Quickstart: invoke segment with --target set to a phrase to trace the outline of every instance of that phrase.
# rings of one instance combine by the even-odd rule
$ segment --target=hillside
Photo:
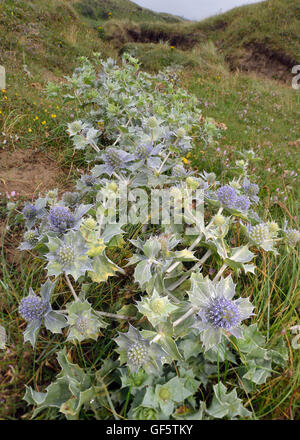
[[[218,15],[200,22],[191,22],[179,23],[175,27],[169,24],[160,22],[153,23],[149,22],[134,23],[129,21],[112,20],[105,23],[104,28],[104,33],[107,39],[113,42],[116,47],[129,42],[144,43],[157,43],[161,41],[168,41],[170,45],[186,50],[190,50],[203,42],[212,41],[222,53],[233,69],[238,68],[242,70],[258,72],[270,78],[275,78],[287,81],[291,81],[291,67],[300,63],[300,4],[298,0],[269,0],[260,3],[239,7],[224,14]]]
[[[99,22],[111,18],[124,19],[136,21],[150,21],[154,22],[158,21],[170,23],[177,23],[184,20],[180,17],[165,13],[158,13],[142,7],[129,0],[75,0],[73,3],[75,9],[87,19]]]

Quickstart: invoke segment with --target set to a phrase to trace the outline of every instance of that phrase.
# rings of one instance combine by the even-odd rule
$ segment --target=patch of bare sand
[[[21,196],[27,197],[31,197],[43,191],[55,188],[66,188],[66,176],[53,160],[41,152],[31,149],[24,150],[8,151],[0,151],[0,193],[15,191]]]

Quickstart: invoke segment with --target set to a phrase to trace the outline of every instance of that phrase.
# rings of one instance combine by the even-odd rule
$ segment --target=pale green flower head
[[[64,235],[62,240],[61,238],[48,236],[48,241],[47,245],[49,252],[46,256],[48,263],[47,268],[49,276],[57,276],[63,273],[72,275],[75,281],[81,276],[85,275],[86,271],[92,271],[92,266],[89,258],[87,255],[88,248],[85,244],[84,239],[79,231],[71,231]]]
[[[170,301],[167,296],[161,297],[155,289],[151,297],[143,297],[142,300],[137,302],[137,307],[140,313],[147,317],[151,324],[154,326],[167,321],[169,315],[177,309],[177,306],[173,305]]]
[[[67,339],[74,342],[76,340],[80,342],[84,340],[89,339],[97,340],[99,335],[99,329],[108,326],[105,322],[98,317],[87,300],[83,301],[78,300],[66,305],[67,310],[68,314],[67,318],[69,326],[69,330]]]
[[[253,244],[260,247],[266,251],[272,251],[276,254],[278,254],[275,248],[275,243],[274,239],[277,237],[277,233],[270,229],[270,224],[264,223],[260,223],[254,226],[250,225],[247,226],[247,231],[250,241]]]
[[[127,333],[119,333],[119,336],[115,340],[119,347],[115,350],[120,354],[120,360],[121,364],[126,363],[131,372],[137,372],[141,367],[148,373],[157,374],[162,366],[162,358],[167,358],[167,353],[163,350],[159,344],[150,342],[142,337],[140,332],[129,323],[129,329]]]

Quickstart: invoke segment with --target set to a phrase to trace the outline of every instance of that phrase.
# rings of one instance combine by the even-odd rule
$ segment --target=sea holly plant
[[[53,333],[60,333],[62,329],[67,325],[65,316],[52,309],[51,304],[51,295],[55,285],[49,279],[41,286],[40,293],[38,297],[30,287],[29,294],[21,300],[19,307],[19,313],[28,323],[27,327],[24,333],[24,342],[29,341],[34,348],[38,332],[43,322],[45,327]]]
[[[202,116],[199,101],[172,81],[178,73],[171,68],[153,75],[141,71],[139,61],[125,53],[119,66],[112,58],[105,61],[96,53],[94,62],[81,57],[81,65],[68,80],[69,84],[58,93],[78,106],[79,119],[68,124],[66,129],[74,146],[86,160],[87,166],[73,189],[60,196],[55,188],[36,200],[26,203],[22,211],[25,224],[24,237],[19,249],[36,256],[43,265],[46,281],[35,293],[30,286],[27,294],[20,302],[19,313],[27,323],[23,339],[39,349],[38,331],[42,325],[59,337],[63,349],[56,354],[62,371],[43,393],[27,387],[25,400],[35,407],[33,415],[52,407],[70,419],[82,417],[86,411],[98,418],[109,418],[190,420],[220,418],[253,418],[249,395],[286,365],[288,352],[282,336],[275,346],[258,328],[259,311],[254,295],[249,299],[244,289],[246,278],[251,282],[256,274],[256,260],[266,252],[279,256],[278,245],[288,246],[292,253],[299,240],[299,231],[286,225],[281,229],[260,205],[260,189],[249,172],[251,161],[259,160],[252,150],[243,152],[232,168],[234,179],[222,179],[211,171],[189,169],[189,159],[193,148],[204,148],[222,135],[214,120]],[[79,366],[72,363],[70,357],[75,346],[82,355]],[[100,350],[102,334],[110,340],[108,345]]]

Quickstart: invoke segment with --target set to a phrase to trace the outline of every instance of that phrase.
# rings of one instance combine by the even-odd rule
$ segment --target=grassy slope
[[[229,55],[233,57],[236,56],[236,51],[253,44],[271,52],[277,53],[287,57],[294,61],[300,61],[300,37],[299,33],[300,23],[300,4],[298,0],[269,0],[256,4],[248,5],[236,8],[224,14],[210,18],[193,26],[195,30],[202,32],[214,41],[218,41],[221,48]]]
[[[299,93],[284,84],[239,73],[231,74],[223,58],[211,44],[203,44],[188,53],[162,45],[152,47],[141,45],[139,49],[146,69],[158,68],[172,62],[181,62],[186,57],[194,62],[183,71],[181,83],[198,96],[202,104],[204,114],[226,124],[228,128],[219,144],[197,148],[191,160],[191,166],[217,171],[222,176],[230,172],[227,166],[226,157],[231,162],[238,158],[236,150],[254,148],[263,160],[253,165],[252,172],[259,179],[262,189],[261,193],[266,207],[270,208],[274,219],[282,226],[286,217],[296,229],[299,204],[296,196],[297,182],[295,174],[300,171],[296,140],[300,137],[296,122],[299,118]],[[59,98],[53,101],[46,100],[42,90],[47,80],[59,80],[77,65],[76,56],[85,55],[90,56],[95,48],[107,56],[117,55],[112,46],[100,39],[97,32],[85,26],[74,10],[64,1],[35,0],[30,2],[7,1],[0,11],[1,62],[8,69],[8,92],[0,94],[0,133],[5,132],[0,141],[8,140],[4,148],[13,152],[14,148],[33,146],[52,153],[71,170],[82,163],[75,161],[64,130],[71,113],[77,115],[78,109],[69,107]],[[27,290],[31,282],[38,289],[44,276],[38,259],[32,260],[23,255],[21,259],[12,265],[5,261],[5,245],[19,242],[20,227],[16,219],[10,219],[10,228],[2,238],[2,278],[0,315],[9,331],[9,351],[2,356],[0,366],[5,375],[0,385],[0,399],[6,399],[0,410],[0,418],[30,418],[31,411],[22,400],[24,384],[47,384],[57,369],[54,352],[60,345],[60,335],[49,341],[42,331],[34,359],[31,348],[23,344],[21,332],[24,325],[17,312],[18,300]],[[288,342],[291,334],[286,330],[295,323],[299,312],[299,278],[297,250],[291,254],[284,252],[279,262],[265,255],[258,257],[259,275],[244,279],[244,291],[251,296],[258,310],[258,320],[262,330],[269,334],[271,344],[275,343],[285,331]],[[299,386],[299,350],[294,354],[282,376],[276,375],[263,386],[252,401],[258,417],[277,418],[296,418],[299,407],[297,400],[297,383]],[[95,293],[99,306],[114,312],[135,293],[132,286],[123,286],[117,277],[101,285]],[[111,334],[106,330],[105,336],[86,348],[92,358],[97,357],[96,365],[112,352]],[[43,418],[57,417],[55,411],[50,411],[39,416]],[[4,200],[0,207],[0,220],[6,216]],[[23,65],[25,61],[31,74],[30,78],[24,73]],[[61,285],[61,293],[68,295],[66,286]],[[16,141],[8,137],[18,134],[20,140]],[[120,266],[125,263],[120,255]],[[80,360],[80,352],[74,355]]]
[[[93,21],[100,21],[107,20],[111,14],[113,18],[134,20],[135,22],[140,21],[150,21],[154,22],[158,21],[165,22],[174,23],[183,21],[184,20],[180,17],[165,13],[158,13],[142,7],[129,0],[74,0],[73,3],[74,7],[87,19]]]

